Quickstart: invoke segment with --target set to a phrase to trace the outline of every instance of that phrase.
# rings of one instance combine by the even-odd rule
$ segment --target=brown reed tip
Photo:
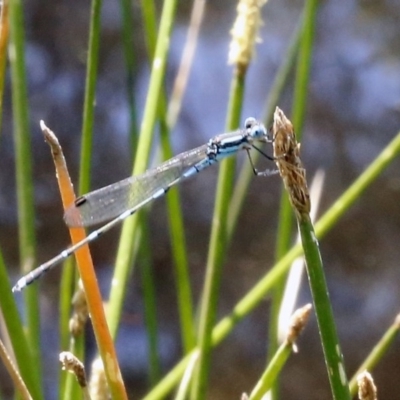
[[[310,198],[306,178],[306,172],[300,158],[300,144],[297,142],[292,123],[285,115],[282,110],[276,107],[272,129],[274,154],[275,161],[289,196],[290,201],[295,210],[297,216],[300,217],[305,214],[309,214],[310,210]]]

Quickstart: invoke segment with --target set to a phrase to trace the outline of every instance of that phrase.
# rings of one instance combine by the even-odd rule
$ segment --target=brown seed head
[[[306,179],[306,173],[300,158],[300,144],[297,143],[292,123],[284,114],[282,110],[277,107],[274,114],[273,131],[273,139],[274,155],[278,169],[288,192],[291,203],[295,210],[298,217],[302,215],[310,213],[310,199]]]

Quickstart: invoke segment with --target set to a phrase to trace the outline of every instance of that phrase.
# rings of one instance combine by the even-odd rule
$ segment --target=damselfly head
[[[263,124],[252,117],[250,117],[245,120],[245,128],[248,135],[251,139],[256,140],[265,141],[269,141],[266,128]]]

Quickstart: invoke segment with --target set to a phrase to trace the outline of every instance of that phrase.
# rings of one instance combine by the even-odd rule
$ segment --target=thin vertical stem
[[[298,225],[302,241],[309,281],[314,304],[315,312],[319,328],[322,346],[324,353],[326,366],[331,387],[333,398],[337,400],[350,400],[351,398],[343,357],[337,333],[327,285],[325,278],[321,256],[319,251],[319,247],[309,215],[303,214],[298,220]]]
[[[153,130],[156,118],[161,90],[164,77],[166,64],[170,41],[170,37],[176,8],[177,0],[166,0],[163,5],[163,9],[159,34],[152,67],[152,71],[143,119],[135,164],[133,170],[133,175],[137,175],[145,171],[148,161],[152,140]],[[127,279],[131,270],[132,258],[132,240],[138,231],[138,221],[137,216],[134,216],[124,222],[119,246],[117,254],[116,264],[108,311],[108,319],[112,336],[116,336],[119,321],[126,288]]]
[[[6,267],[0,251],[0,304],[4,328],[8,333],[9,338],[21,376],[34,399],[43,399],[41,384],[37,374],[32,371],[32,367],[34,360],[31,348],[31,342],[27,336],[18,310],[16,301],[11,292],[11,285]]]
[[[167,211],[170,231],[172,252],[174,261],[175,277],[180,322],[180,326],[182,345],[185,353],[194,347],[195,343],[195,330],[193,312],[193,304],[190,283],[184,226],[180,202],[179,192],[178,188],[171,188],[167,196]],[[163,89],[159,101],[159,121],[161,146],[164,159],[170,159],[173,155],[171,144],[169,138],[169,132],[173,127],[176,122],[167,115],[167,95]],[[145,26],[149,59],[153,61],[156,45],[156,31],[155,20],[156,22],[155,10],[152,2],[145,2],[142,7]],[[177,95],[175,98],[175,102],[179,103],[181,96]],[[187,65],[187,59],[181,61]],[[179,80],[179,72],[176,79]]]
[[[301,140],[305,112],[312,53],[318,0],[308,0],[305,5],[304,11],[304,15],[301,19],[302,23],[298,54],[293,106],[293,123],[298,140]],[[286,191],[282,189],[278,227],[276,248],[275,253],[275,259],[279,260],[285,255],[289,248],[292,240],[293,222],[293,216],[292,211]],[[269,329],[269,347],[268,345],[269,358],[273,357],[279,345],[278,338],[278,319],[284,291],[285,279],[284,277],[274,289],[271,310]],[[272,391],[274,397],[276,398],[277,384]]]
[[[102,0],[92,0],[88,50],[85,93],[82,134],[81,151],[81,158],[79,176],[79,193],[87,193],[90,189],[90,174],[92,147],[94,117],[95,97],[95,93],[97,77],[98,60],[101,28],[100,24],[101,20],[101,12]]]
[[[194,377],[192,395],[192,399],[200,400],[206,397],[206,389],[209,370],[211,351],[211,335],[213,326],[215,322],[223,260],[226,253],[227,239],[228,239],[227,230],[228,205],[232,194],[235,162],[235,158],[225,160],[221,163],[217,186],[216,201],[207,262],[205,282],[201,302],[198,345],[200,349],[200,353]],[[232,82],[230,99],[226,127],[228,131],[235,129],[239,126],[244,89],[244,83],[246,68],[241,69],[237,68]]]
[[[131,156],[135,154],[137,143],[137,118],[135,106],[134,87],[135,60],[134,51],[134,45],[133,41],[134,33],[133,17],[132,2],[129,0],[120,0],[120,4],[122,21],[122,38],[123,50],[125,58],[126,68],[126,86],[128,101],[130,115],[129,130],[130,134],[129,136],[131,144]]]
[[[142,242],[143,244],[140,250],[140,269],[142,280],[143,291],[144,313],[145,323],[147,332],[147,336],[149,359],[149,382],[150,386],[155,386],[161,375],[161,362],[158,352],[158,331],[155,282],[152,266],[152,261],[151,256],[152,252],[149,243],[149,231],[147,227],[148,212],[143,211],[140,216],[141,221],[143,239]]]
[[[19,252],[21,268],[21,272],[25,274],[32,269],[36,258],[36,244],[34,228],[33,185],[31,151],[31,142],[29,126],[28,99],[25,65],[25,37],[22,4],[21,0],[10,0],[9,5],[10,29],[10,38],[9,53],[11,70],[14,131],[14,136],[16,155],[16,175],[18,210],[19,242]],[[38,301],[38,289],[36,285],[27,289],[24,293],[27,322],[26,331],[35,367],[31,372],[40,383],[41,377],[40,334],[40,317]]]

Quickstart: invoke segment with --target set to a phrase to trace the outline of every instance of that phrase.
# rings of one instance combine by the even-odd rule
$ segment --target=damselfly
[[[236,153],[241,150],[246,150],[254,172],[258,175],[267,175],[276,171],[268,171],[258,172],[255,168],[249,150],[254,149],[272,161],[274,159],[255,146],[253,142],[271,142],[264,125],[253,118],[246,118],[244,129],[218,135],[211,139],[204,145],[178,155],[156,167],[147,171],[140,175],[131,177],[89,193],[76,199],[74,203],[65,212],[64,219],[69,227],[86,227],[112,219],[112,220],[91,233],[83,240],[63,251],[58,255],[30,272],[19,280],[13,288],[13,291],[19,291],[56,265],[60,263],[84,245],[91,242],[134,213],[149,202],[162,196],[174,185],[198,173],[221,160]]]

